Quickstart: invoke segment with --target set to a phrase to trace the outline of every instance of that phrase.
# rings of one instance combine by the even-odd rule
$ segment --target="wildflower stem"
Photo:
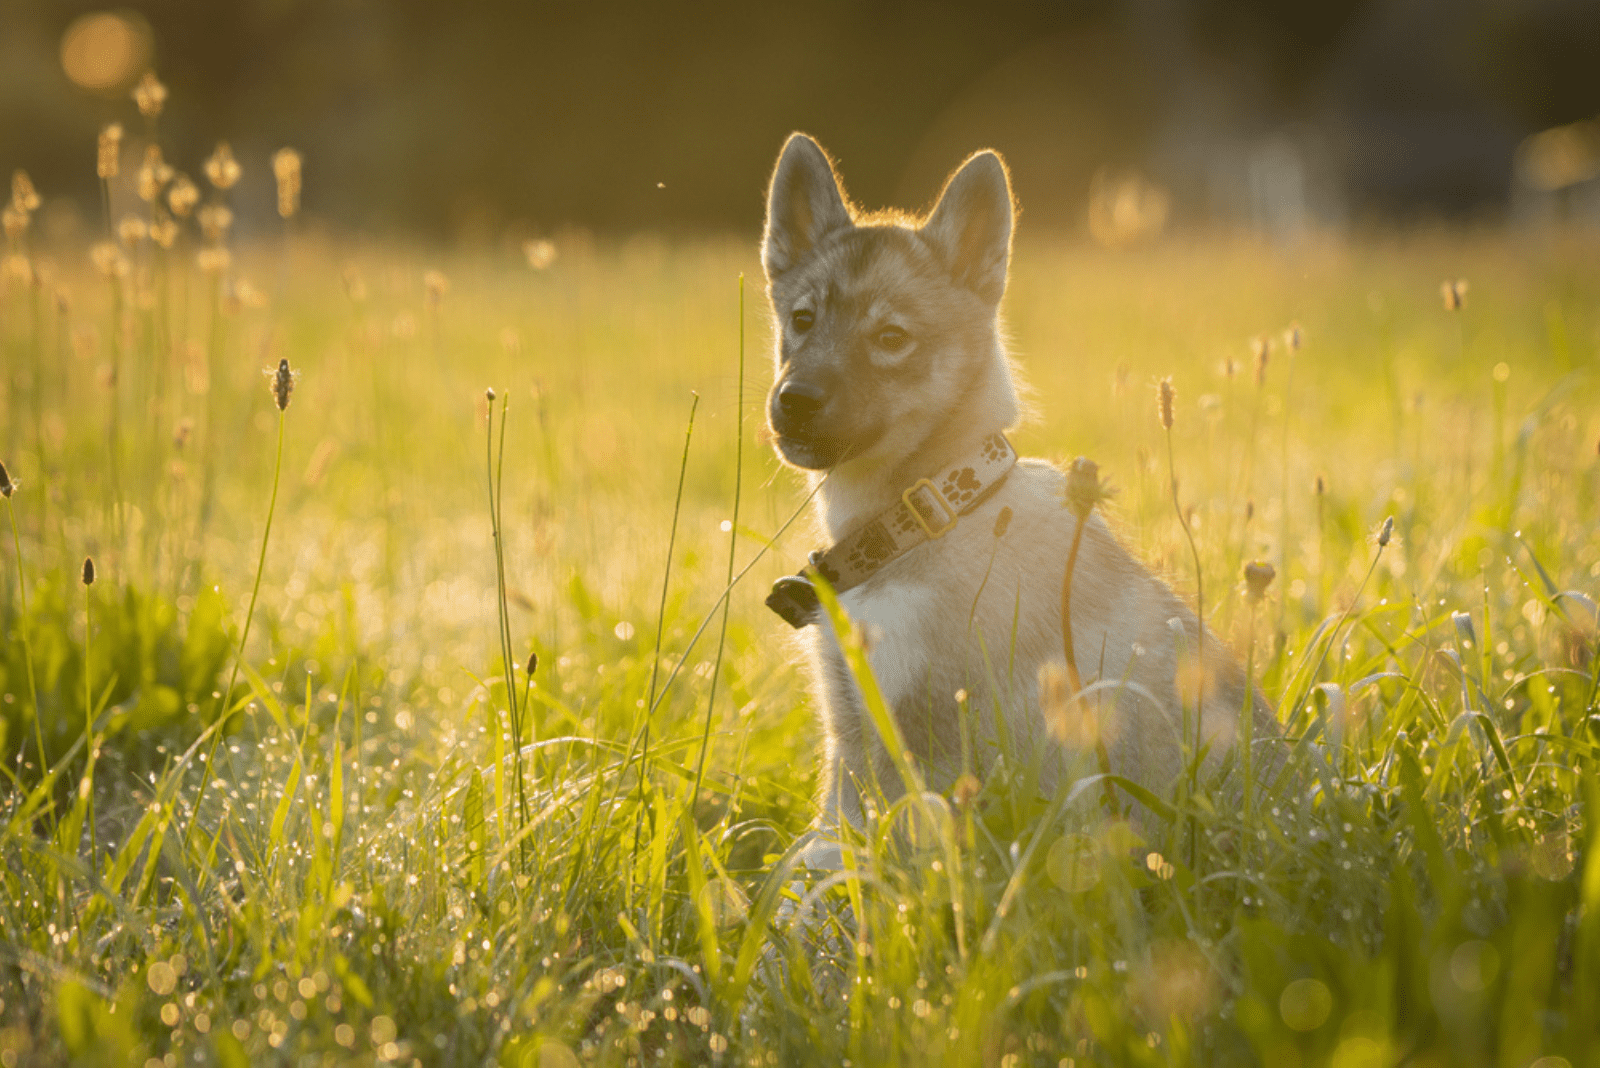
[[[1175,471],[1175,453],[1170,425],[1166,430],[1169,461],[1169,479],[1171,499],[1181,527],[1190,548],[1195,567],[1196,590],[1197,646],[1197,660],[1201,668],[1196,674],[1196,707],[1197,741],[1199,737],[1199,726],[1200,710],[1203,706],[1204,660],[1204,620],[1203,581],[1200,559],[1196,543],[1187,519],[1180,504],[1178,492],[1178,482]]]
[[[739,275],[739,357],[738,388],[736,404],[736,453],[734,501],[730,527],[730,538],[726,581],[729,586],[733,585],[735,574],[735,557],[742,488],[743,406],[745,382],[745,320],[744,275]],[[714,660],[704,726],[689,810],[691,819],[696,806],[702,780],[722,659],[724,654],[731,602],[724,600],[717,652]]]
[[[253,586],[240,639],[235,652],[234,663],[228,687],[223,691],[219,701],[219,719],[225,721],[231,711],[230,704],[240,670],[258,599],[279,488],[282,465],[286,410],[280,407],[276,447],[276,457],[269,503]],[[225,732],[225,723],[219,723],[201,771],[201,783],[182,838],[183,851],[187,852],[214,766],[217,752]]]
[[[512,736],[513,762],[518,812],[518,830],[526,825],[528,814],[522,765],[522,726],[515,687],[515,664],[512,653],[504,562],[503,531],[501,520],[504,442],[508,397],[502,398],[498,456],[495,447],[494,394],[491,389],[487,394],[486,449],[486,468],[490,515],[495,554],[497,593],[498,636],[501,646],[508,714]],[[526,841],[519,839],[519,859],[526,865]]]
[[[1317,549],[1318,571],[1317,604],[1318,618],[1321,618],[1327,599],[1327,574],[1325,520],[1325,489],[1319,475],[1316,505],[1317,517]]]
[[[651,711],[654,707],[658,682],[665,615],[675,543],[686,479],[687,463],[699,398],[698,393],[692,393],[691,409],[686,430],[664,569],[649,688],[641,734],[639,793],[627,887],[632,890],[632,874],[636,868],[644,807],[650,740]],[[626,774],[627,766],[625,761],[621,774]]]
[[[1062,588],[1061,603],[1061,614],[1063,633],[1063,649],[1067,667],[1069,690],[1067,697],[1069,702],[1083,690],[1083,684],[1076,660],[1071,618],[1071,600],[1074,572],[1082,537],[1090,513],[1086,511],[1078,515],[1073,540],[1070,546]],[[1100,774],[1106,777],[1103,790],[1105,805],[1115,819],[1119,813],[1115,790],[1109,778],[1112,772],[1107,749],[1097,725],[1094,732],[1096,759]]]
[[[504,557],[503,490],[503,466],[509,397],[509,391],[502,401],[495,470],[495,487],[493,504],[497,537],[500,616],[508,658],[507,663],[507,688],[511,714],[518,741],[514,755],[514,761],[519,809],[519,830],[526,825],[528,818],[525,777],[522,766],[523,756],[521,742],[525,726],[525,704],[518,701],[515,686],[515,659],[511,658],[513,642],[511,634]],[[527,846],[525,838],[521,845],[525,864]]]
[[[646,717],[652,716],[666,698],[668,693],[706,629],[716,617],[718,609],[726,603],[734,589],[743,579],[782,539],[786,532],[807,509],[828,478],[824,475],[769,539],[759,548],[745,565],[724,588],[702,619],[660,686],[656,698],[646,708]],[[631,765],[637,745],[637,738],[633,738],[621,764],[624,769]],[[608,809],[621,789],[619,784],[606,805]]]
[[[13,541],[17,564],[17,571],[21,608],[19,630],[23,645],[40,763],[39,767],[41,776],[48,772],[49,765],[47,760],[42,732],[42,719],[31,646],[31,619],[28,606],[19,529],[15,515],[14,507],[8,494],[5,498],[13,536]]]
[[[221,351],[225,342],[225,326],[222,313],[222,278],[220,272],[212,277],[206,352],[205,452],[200,501],[196,525],[196,541],[203,548],[213,508],[217,467],[218,447],[222,421],[219,410],[219,392],[221,388]],[[197,562],[191,565],[198,583],[199,568]]]
[[[1290,396],[1295,366],[1295,346],[1288,346],[1283,403],[1284,414],[1280,442],[1281,487],[1280,495],[1279,572],[1284,576],[1283,581],[1288,583],[1288,557],[1291,528],[1290,517],[1289,437],[1291,405]],[[1286,629],[1287,598],[1279,598],[1276,630],[1282,634]]]
[[[92,635],[92,570],[86,568],[84,587],[85,608],[84,679],[86,768],[81,788],[87,803],[87,815],[90,837],[89,866],[92,874],[96,873],[97,835],[94,807],[93,776],[96,753],[93,729],[94,709],[91,683]],[[75,848],[77,843],[67,843],[69,848]]]
[[[120,281],[114,276],[111,280],[112,294],[110,325],[110,372],[107,438],[113,528],[120,544],[124,536],[126,517],[126,504],[123,498],[120,457],[121,435],[121,411],[122,343],[123,293]],[[127,545],[119,545],[124,551]]]
[[[1205,625],[1202,570],[1197,547],[1187,519],[1180,504],[1175,466],[1175,452],[1171,426],[1169,421],[1165,428],[1169,460],[1169,481],[1173,505],[1191,551],[1195,567],[1196,589],[1196,685],[1194,749],[1189,762],[1189,785],[1191,794],[1197,790],[1200,752],[1203,741],[1203,695],[1205,671],[1204,641]],[[1189,864],[1192,869],[1196,861],[1198,828],[1192,815],[1189,821]]]
[[[1087,515],[1078,516],[1067,560],[1061,595],[1061,618],[1063,633],[1063,649],[1067,667],[1070,690],[1069,698],[1082,690],[1082,681],[1076,661],[1072,627],[1071,604],[1074,571],[1084,529],[1087,522]]]
[[[1249,599],[1250,606],[1247,635],[1244,697],[1238,734],[1243,782],[1242,810],[1246,828],[1250,826],[1253,807],[1254,768],[1253,764],[1254,684],[1254,636],[1257,617],[1258,601],[1253,597]],[[1247,833],[1241,846],[1242,850],[1249,848],[1249,837]]]

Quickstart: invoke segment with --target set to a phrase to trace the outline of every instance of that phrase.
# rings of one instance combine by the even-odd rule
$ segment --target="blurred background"
[[[750,231],[760,224],[764,179],[788,131],[811,131],[838,157],[852,193],[867,206],[927,204],[944,176],[968,151],[988,144],[1009,156],[1028,229],[1087,233],[1109,246],[1141,242],[1172,228],[1243,225],[1286,238],[1310,230],[1445,218],[1533,223],[1600,216],[1600,4],[1592,0],[1114,0],[790,4],[359,0],[168,1],[123,8],[33,0],[6,0],[0,19],[0,169],[26,168],[55,207],[43,223],[59,233],[98,213],[94,137],[112,119],[147,136],[128,91],[148,68],[172,90],[157,131],[171,163],[193,175],[219,139],[229,139],[246,172],[235,205],[245,220],[272,216],[271,152],[290,144],[305,154],[305,213],[333,229],[488,244],[573,226],[600,232]]]

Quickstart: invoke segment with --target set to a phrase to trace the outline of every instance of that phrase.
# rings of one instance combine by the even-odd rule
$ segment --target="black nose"
[[[806,382],[790,379],[780,386],[777,395],[779,422],[787,426],[796,426],[811,420],[826,404],[826,395],[821,387]]]

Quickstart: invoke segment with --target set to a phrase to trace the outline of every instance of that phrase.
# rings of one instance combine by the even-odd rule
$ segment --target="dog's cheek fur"
[[[923,282],[916,299],[923,325],[918,329],[922,339],[913,369],[905,375],[885,380],[879,410],[893,410],[903,425],[915,425],[927,430],[941,430],[967,408],[998,355],[993,348],[993,312],[968,290],[948,283]]]

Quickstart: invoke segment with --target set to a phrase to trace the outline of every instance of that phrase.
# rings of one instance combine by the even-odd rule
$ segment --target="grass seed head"
[[[148,223],[141,217],[131,214],[124,217],[118,225],[117,233],[120,240],[126,246],[133,247],[150,236],[150,228]]]
[[[0,274],[6,278],[37,289],[42,285],[41,276],[26,255],[15,253],[5,257],[3,268],[0,268]]]
[[[1107,499],[1111,494],[1110,488],[1101,481],[1097,464],[1085,457],[1079,456],[1072,462],[1068,469],[1063,503],[1078,517],[1080,522],[1086,521],[1097,505]]]
[[[1170,375],[1161,379],[1158,384],[1158,415],[1163,429],[1170,430],[1174,425],[1174,408],[1175,392]]]
[[[536,652],[530,652],[526,667],[526,673],[530,678],[536,672],[539,660]]]
[[[213,243],[222,241],[233,223],[233,212],[224,204],[208,204],[199,211],[198,220],[204,237]]]
[[[25,213],[30,213],[38,209],[41,202],[40,198],[28,174],[23,170],[19,169],[14,172],[12,182],[12,204],[17,208]]]
[[[82,565],[81,578],[82,584],[86,587],[94,585],[96,577],[96,570],[92,557],[86,557]]]
[[[441,305],[444,295],[450,290],[450,283],[448,279],[441,271],[434,269],[425,271],[423,280],[427,302],[430,307],[437,308]]]
[[[1453,281],[1447,280],[1442,283],[1440,288],[1444,306],[1448,311],[1460,311],[1464,306],[1468,284],[1466,279],[1458,279]]]
[[[557,254],[557,248],[552,241],[545,239],[531,239],[523,242],[523,251],[530,267],[536,270],[545,270],[555,261]]]
[[[196,262],[198,267],[202,272],[210,274],[220,274],[228,269],[231,263],[231,254],[227,248],[220,246],[214,246],[201,249],[196,256]]]
[[[177,174],[169,188],[167,198],[169,206],[174,215],[180,218],[187,218],[197,205],[200,198],[200,190],[187,175]]]
[[[299,206],[301,190],[301,155],[293,148],[283,148],[274,154],[272,164],[277,186],[278,211],[281,218],[288,219],[295,215]]]
[[[1316,475],[1314,485],[1314,492],[1319,497],[1323,496],[1326,492],[1326,483],[1324,475],[1320,473]]]
[[[1286,348],[1292,353],[1299,351],[1303,344],[1303,333],[1300,324],[1293,321],[1285,331],[1284,340]]]
[[[1264,336],[1254,338],[1252,345],[1252,353],[1254,360],[1256,385],[1260,386],[1264,384],[1270,359],[1271,349],[1270,339]]]
[[[0,496],[9,499],[12,495],[17,487],[17,485],[11,478],[8,471],[3,462],[0,462]]]
[[[14,204],[7,204],[4,209],[0,209],[0,217],[7,239],[12,242],[18,242],[27,231],[30,222],[28,213],[20,209]]]
[[[172,167],[165,162],[159,146],[151,144],[147,148],[138,176],[138,196],[147,203],[154,203],[160,196],[163,190],[172,179],[175,173]]]
[[[1069,725],[1066,721],[1068,702],[1071,696],[1070,681],[1065,664],[1057,661],[1048,661],[1039,667],[1037,681],[1040,705],[1050,736],[1061,742],[1069,732]]]
[[[1264,597],[1276,574],[1275,570],[1270,563],[1257,560],[1246,564],[1243,571],[1247,590],[1247,595],[1253,602],[1260,602]]]
[[[1127,365],[1119,363],[1114,370],[1112,380],[1112,392],[1114,397],[1122,397],[1127,391],[1131,375]]]
[[[97,154],[97,173],[99,178],[106,180],[116,177],[120,170],[120,152],[123,129],[120,123],[113,122],[103,127],[98,137]]]
[[[1388,516],[1385,520],[1378,535],[1377,544],[1380,549],[1384,548],[1391,542],[1394,524],[1394,520],[1393,516]]]
[[[268,305],[268,296],[252,284],[248,279],[238,278],[231,281],[227,296],[237,306],[232,310],[236,313],[245,308],[261,309]]]
[[[213,153],[204,163],[204,171],[209,182],[219,190],[230,190],[238,181],[241,175],[241,168],[234,157],[228,142],[222,140],[217,146]]]
[[[1040,706],[1048,733],[1053,740],[1070,749],[1081,750],[1092,749],[1097,743],[1113,741],[1118,729],[1113,712],[1096,708],[1093,703],[1077,699],[1066,663],[1054,659],[1041,665],[1037,676]]]
[[[295,372],[291,371],[288,358],[281,358],[276,372],[272,373],[271,390],[277,406],[280,411],[284,411],[288,407],[294,386]]]
[[[168,214],[158,212],[156,219],[150,223],[148,228],[150,239],[163,249],[170,249],[175,242],[177,234],[177,224]]]
[[[496,393],[492,386],[485,389],[486,400],[491,403],[496,399]]]
[[[982,783],[978,778],[970,773],[965,773],[958,778],[952,786],[951,799],[958,808],[967,808],[982,791]]]
[[[994,529],[994,535],[997,539],[1004,536],[1009,527],[1011,521],[1013,517],[1013,510],[1008,506],[1002,508],[997,517]]]
[[[147,71],[132,90],[132,96],[141,114],[148,119],[155,119],[162,111],[168,95],[168,89],[157,77],[153,71]]]
[[[363,276],[355,264],[348,263],[342,269],[341,276],[348,299],[355,303],[363,303],[367,297],[367,290]]]
[[[117,278],[126,276],[129,270],[129,265],[126,257],[114,242],[102,241],[95,244],[90,251],[91,261],[97,271],[106,278]]]

